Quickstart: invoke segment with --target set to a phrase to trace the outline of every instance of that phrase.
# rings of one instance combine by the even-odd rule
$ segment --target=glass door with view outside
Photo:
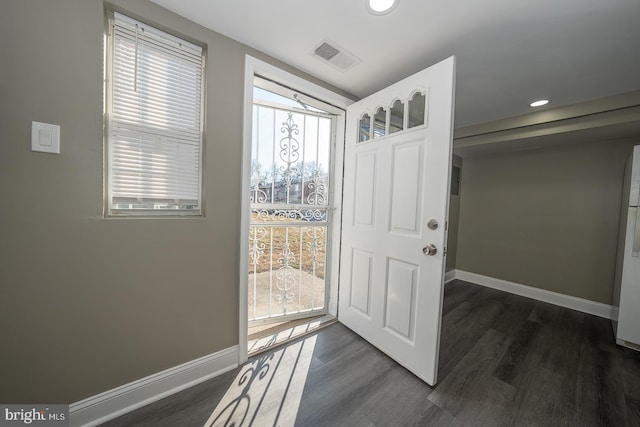
[[[329,266],[327,259],[331,243],[330,239],[332,219],[331,198],[331,183],[332,162],[335,133],[335,116],[328,112],[331,108],[313,99],[257,76],[254,81],[253,103],[250,206],[248,301],[249,326],[322,315],[327,313]]]

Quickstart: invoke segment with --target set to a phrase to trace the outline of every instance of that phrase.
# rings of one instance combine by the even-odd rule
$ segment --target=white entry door
[[[446,227],[452,142],[455,58],[451,57],[402,81],[380,91],[348,107],[345,155],[343,222],[338,316],[341,322],[432,386],[436,384],[445,262]]]

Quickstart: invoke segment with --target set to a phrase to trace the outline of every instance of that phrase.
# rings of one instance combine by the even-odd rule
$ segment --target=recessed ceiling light
[[[544,100],[539,100],[535,101],[530,104],[531,107],[537,107],[545,105],[550,102],[548,101],[550,100],[542,99]]]
[[[383,15],[388,13],[392,10],[397,6],[398,0],[365,0],[366,6],[369,12],[375,15]]]

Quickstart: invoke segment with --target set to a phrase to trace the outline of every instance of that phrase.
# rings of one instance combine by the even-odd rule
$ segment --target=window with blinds
[[[204,61],[202,48],[115,12],[110,24],[107,53],[106,119],[107,123],[106,211],[108,215],[136,214],[201,215],[202,155],[202,96]]]

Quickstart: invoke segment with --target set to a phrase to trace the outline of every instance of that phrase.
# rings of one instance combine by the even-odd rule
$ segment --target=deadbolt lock
[[[438,220],[432,219],[427,223],[428,228],[432,230],[436,230],[437,229],[439,225],[437,221]]]

